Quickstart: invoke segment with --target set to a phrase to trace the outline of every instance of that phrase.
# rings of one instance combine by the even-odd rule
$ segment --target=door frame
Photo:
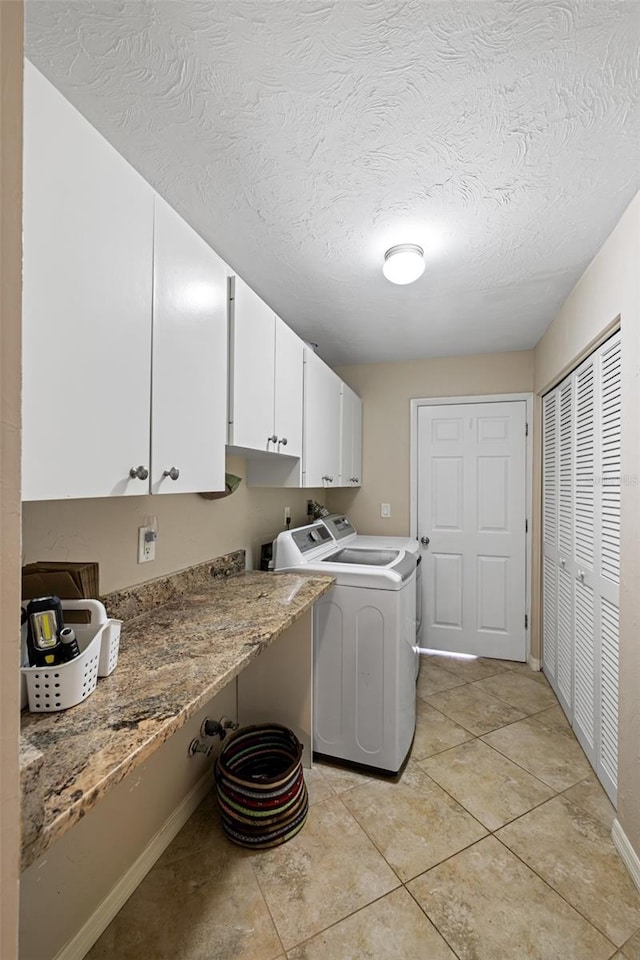
[[[461,404],[474,404],[508,402],[525,402],[527,430],[525,453],[525,499],[528,527],[525,537],[525,612],[529,622],[525,631],[525,652],[528,664],[535,670],[541,670],[540,660],[531,658],[531,629],[532,625],[531,608],[532,586],[533,538],[533,475],[534,397],[533,393],[510,393],[467,396],[420,398],[410,399],[410,536],[415,536],[419,541],[418,520],[418,412],[421,407]]]

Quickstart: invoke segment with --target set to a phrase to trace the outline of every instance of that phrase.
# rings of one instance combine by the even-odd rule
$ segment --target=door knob
[[[178,468],[173,466],[168,470],[163,471],[163,477],[170,477],[171,480],[175,481],[179,478],[180,472]]]
[[[149,475],[148,469],[141,465],[137,467],[132,467],[129,472],[129,476],[133,479],[146,480]]]
[[[430,538],[428,536],[425,536],[421,537],[421,544],[425,546],[428,546],[430,542]]]

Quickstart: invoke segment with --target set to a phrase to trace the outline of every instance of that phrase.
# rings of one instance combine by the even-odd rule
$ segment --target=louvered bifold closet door
[[[600,366],[601,398],[601,426],[600,477],[601,503],[599,537],[601,548],[600,576],[598,585],[601,601],[600,662],[598,698],[600,738],[596,770],[611,799],[615,802],[617,787],[618,737],[618,672],[620,524],[621,448],[621,345],[619,333],[601,348]]]
[[[543,567],[542,574],[543,668],[571,722],[577,737],[614,804],[616,799],[618,727],[618,604],[619,600],[621,355],[620,334],[614,335],[543,399]]]
[[[598,360],[596,356],[588,359],[573,375],[576,394],[575,453],[575,512],[574,517],[575,547],[572,571],[575,592],[573,613],[574,619],[574,695],[573,724],[575,732],[592,764],[596,765],[596,732],[595,728],[596,692],[596,673],[595,650],[597,629],[595,605],[594,572],[597,567],[596,553],[598,545],[595,535],[599,505],[596,484],[598,470],[596,384]]]
[[[574,567],[572,561],[574,534],[574,382],[570,379],[559,388],[558,470],[558,597],[557,686],[556,693],[567,714],[571,716],[573,708],[574,652],[574,620],[572,615],[574,600]]]
[[[557,453],[558,423],[558,395],[555,391],[543,397],[543,552],[543,613],[542,620],[543,642],[542,648],[544,671],[555,689],[557,681],[557,625],[558,553],[557,549],[558,531],[558,484]]]

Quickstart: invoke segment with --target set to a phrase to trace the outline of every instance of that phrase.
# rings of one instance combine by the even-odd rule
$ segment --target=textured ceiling
[[[639,65],[640,9],[637,3],[581,0],[454,0],[217,0],[213,2],[70,2],[30,0],[27,5],[27,53],[30,59],[267,302],[332,364],[522,349],[534,345],[640,185]],[[389,284],[380,272],[384,249],[397,242],[418,242],[427,250],[427,271],[417,283],[403,288]]]

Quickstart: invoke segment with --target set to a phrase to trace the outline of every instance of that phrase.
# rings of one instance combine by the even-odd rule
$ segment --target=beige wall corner
[[[22,182],[22,82],[23,6],[21,0],[1,0],[0,5],[0,485],[0,639],[3,668],[0,672],[0,888],[0,958],[10,960],[17,956],[17,931],[20,827],[18,757],[19,715],[19,665],[20,537],[20,381]]]
[[[618,796],[618,818],[631,846],[640,856],[640,650],[640,591],[637,586],[640,573],[640,445],[639,441],[640,381],[640,198],[637,194],[610,236],[575,287],[535,350],[535,390],[539,393],[558,381],[614,329],[619,321],[622,329],[622,481],[621,536],[619,735]]]
[[[331,491],[328,504],[331,510],[348,512],[360,533],[390,535],[410,535],[410,399],[529,392],[533,387],[533,355],[531,351],[519,352],[429,359],[418,361],[354,365],[338,368],[337,373],[363,398],[363,488]],[[380,519],[380,502],[391,503],[391,519]]]

